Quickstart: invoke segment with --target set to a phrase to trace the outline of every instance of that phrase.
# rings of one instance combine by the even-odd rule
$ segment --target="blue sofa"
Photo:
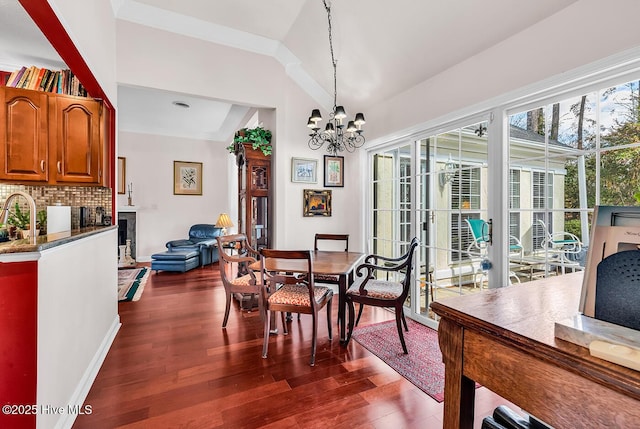
[[[222,228],[218,228],[211,224],[196,224],[190,227],[188,239],[173,240],[165,243],[169,253],[176,251],[187,251],[198,250],[200,257],[200,266],[207,265],[218,261],[219,257],[218,254],[217,241],[216,237],[222,235]]]

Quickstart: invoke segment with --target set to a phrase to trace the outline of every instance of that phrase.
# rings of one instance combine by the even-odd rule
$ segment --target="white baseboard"
[[[84,402],[96,377],[121,326],[119,316],[117,313],[110,328],[107,332],[100,346],[89,365],[85,371],[72,396],[69,401],[69,405],[82,407],[89,404],[85,404]],[[63,413],[54,427],[57,429],[71,429],[78,414],[68,413]]]

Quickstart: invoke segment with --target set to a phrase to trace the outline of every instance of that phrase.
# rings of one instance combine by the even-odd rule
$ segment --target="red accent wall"
[[[5,71],[0,71],[0,86],[5,86],[7,81],[10,76],[11,72]]]
[[[0,406],[11,405],[36,405],[37,371],[37,261],[28,262],[0,263]],[[20,429],[25,428],[36,428],[36,414],[5,414],[4,409],[0,414],[0,427]]]

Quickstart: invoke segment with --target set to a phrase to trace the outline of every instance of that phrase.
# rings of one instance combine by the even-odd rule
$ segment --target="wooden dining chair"
[[[346,300],[349,310],[349,320],[346,344],[350,341],[354,327],[360,319],[361,311],[355,321],[355,303],[361,303],[361,310],[364,305],[389,308],[394,308],[397,328],[404,353],[408,353],[402,329],[404,324],[404,331],[408,330],[403,308],[410,289],[411,283],[414,252],[419,243],[419,239],[415,238],[410,243],[408,251],[399,258],[390,258],[373,254],[366,257],[365,262],[356,268],[357,277],[364,277],[363,281],[357,282],[346,291]],[[400,281],[388,280],[380,276],[381,272],[396,273],[403,279]]]
[[[318,242],[327,241],[344,241],[344,251],[348,253],[348,248],[349,234],[332,234],[316,233],[314,240],[314,250],[317,251],[319,250]],[[335,275],[321,274],[315,274],[315,282],[328,284],[339,285],[339,276]]]
[[[219,253],[219,266],[222,282],[225,288],[226,300],[225,312],[222,327],[226,328],[230,311],[231,303],[235,294],[253,294],[260,304],[260,286],[254,273],[248,269],[248,265],[257,261],[258,254],[249,244],[246,235],[242,234],[231,234],[233,235],[218,236],[217,238]],[[236,255],[227,253],[225,249],[231,249],[231,252],[236,252]]]
[[[311,314],[313,328],[312,345],[310,365],[314,367],[317,346],[318,314],[321,309],[326,306],[328,333],[329,339],[332,340],[331,311],[333,292],[331,288],[324,286],[316,286],[314,281],[312,252],[308,250],[300,251],[290,251],[267,249],[261,249],[261,255],[262,297],[264,320],[264,329],[263,358],[267,358],[271,321],[276,312],[280,312],[282,321],[284,334],[288,334],[287,327],[283,317],[285,313]],[[302,276],[278,271],[268,271],[267,267],[270,259],[296,260],[304,262],[306,269]]]

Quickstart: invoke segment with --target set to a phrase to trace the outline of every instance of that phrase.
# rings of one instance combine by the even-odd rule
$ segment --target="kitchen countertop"
[[[116,224],[109,226],[98,226],[75,229],[67,233],[60,233],[38,236],[35,244],[31,244],[30,239],[22,239],[4,242],[0,242],[0,255],[5,254],[29,252],[38,252],[53,248],[64,244],[78,240],[103,232],[117,228]]]

